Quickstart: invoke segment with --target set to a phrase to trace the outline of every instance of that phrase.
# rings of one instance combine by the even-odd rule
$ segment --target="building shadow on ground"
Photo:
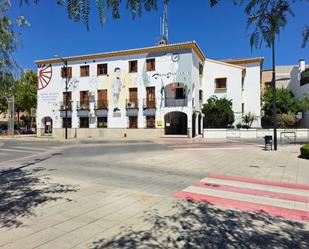
[[[186,249],[197,248],[218,248],[222,249],[229,248],[267,248],[271,249],[276,248],[299,249],[304,248],[309,248],[309,232],[305,227],[303,223],[293,221],[289,221],[279,217],[272,217],[263,212],[258,214],[254,213],[236,211],[219,209],[209,204],[204,204],[189,202],[180,202],[174,207],[175,213],[170,215],[162,216],[156,211],[148,212],[145,216],[146,226],[148,228],[136,230],[129,227],[123,228],[119,234],[109,240],[103,239],[92,243],[92,249],[115,248],[129,249],[136,248],[156,248],[160,249],[175,248],[182,248]]]
[[[66,198],[69,202],[71,200],[67,198],[64,195],[69,192],[74,192],[78,190],[78,186],[72,185],[68,185],[52,182],[50,176],[50,171],[41,167],[33,169],[21,169],[21,168],[4,172],[0,174],[0,227],[18,227],[23,224],[20,218],[35,215],[34,208],[52,201],[55,201]]]

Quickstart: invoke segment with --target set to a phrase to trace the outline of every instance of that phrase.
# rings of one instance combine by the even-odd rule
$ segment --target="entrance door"
[[[194,138],[196,135],[196,117],[195,112],[192,116],[192,137]]]
[[[168,135],[187,135],[187,116],[185,113],[181,112],[170,112],[165,115],[165,134]]]
[[[200,114],[199,113],[198,122],[198,134],[201,135],[202,134],[201,123],[202,119],[202,115]]]
[[[147,87],[146,90],[146,102],[147,108],[155,108],[155,87]]]
[[[48,117],[44,117],[43,120],[44,130],[44,134],[52,134],[52,127],[53,125],[52,118]]]

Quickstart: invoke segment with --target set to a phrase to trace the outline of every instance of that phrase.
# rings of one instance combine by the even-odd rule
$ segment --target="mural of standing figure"
[[[118,107],[119,99],[120,91],[121,93],[122,84],[120,76],[121,71],[119,67],[118,67],[114,69],[115,75],[113,81],[113,98],[114,108],[114,112],[119,111],[121,110]]]

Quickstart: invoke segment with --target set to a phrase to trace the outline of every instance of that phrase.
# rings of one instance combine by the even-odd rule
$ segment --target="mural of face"
[[[119,97],[121,91],[122,85],[122,84],[120,76],[121,72],[120,68],[116,67],[114,70],[115,75],[113,80],[112,83],[112,90],[113,98],[114,108],[114,112],[119,111],[120,111],[119,107],[118,109]]]

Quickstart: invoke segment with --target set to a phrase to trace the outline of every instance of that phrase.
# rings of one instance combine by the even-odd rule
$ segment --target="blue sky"
[[[37,5],[24,6],[20,8],[18,4],[12,6],[9,15],[12,17],[20,15],[24,15],[30,23],[30,28],[20,30],[23,44],[14,55],[21,68],[36,68],[33,60],[51,58],[55,53],[64,56],[69,56],[136,48],[147,46],[153,46],[158,40],[160,36],[160,16],[162,16],[162,5],[158,11],[149,13],[144,12],[142,17],[132,20],[129,12],[125,10],[125,6],[121,7],[121,20],[112,20],[110,13],[104,26],[100,26],[95,6],[91,6],[90,31],[87,31],[82,22],[78,23],[69,20],[65,8],[57,5],[55,0],[42,1]],[[231,1],[224,1],[215,8],[209,8],[209,0],[170,0],[169,9],[169,42],[174,43],[195,40],[209,59],[239,58],[261,56],[265,58],[264,68],[271,68],[271,50],[264,47],[252,50],[249,43],[249,34],[246,34],[246,18],[241,7],[233,7]],[[277,65],[297,64],[299,59],[305,59],[309,64],[309,45],[305,49],[301,49],[301,32],[305,23],[309,25],[308,3],[300,2],[294,6],[295,17],[290,17],[288,25],[282,32],[277,43]]]

